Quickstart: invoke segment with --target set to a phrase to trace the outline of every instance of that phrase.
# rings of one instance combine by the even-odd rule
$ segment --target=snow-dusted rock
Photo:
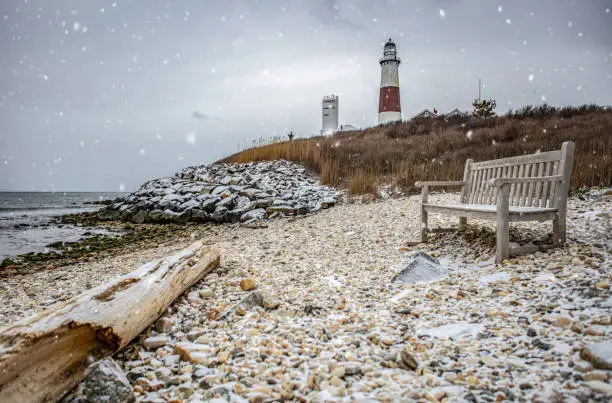
[[[480,324],[464,322],[459,322],[451,324],[444,325],[434,328],[430,328],[422,329],[416,333],[420,336],[426,336],[439,338],[456,340],[457,339],[466,336],[474,336],[481,331],[484,330],[484,326]]]
[[[126,403],[135,401],[135,397],[129,382],[126,376],[116,362],[112,358],[108,358],[94,364],[88,368],[86,378],[65,398],[61,401],[65,403],[88,402],[109,402]]]
[[[251,210],[245,213],[241,216],[240,220],[244,222],[247,221],[254,219],[264,219],[267,215],[266,210],[262,208],[258,208],[258,209]]]
[[[254,218],[263,220],[269,214],[277,213],[286,215],[305,214],[334,206],[338,199],[338,191],[319,184],[316,178],[309,175],[303,166],[284,160],[241,164],[212,164],[186,168],[171,177],[158,178],[147,182],[130,195],[116,200],[114,204],[100,213],[100,219],[120,219],[137,223],[150,222],[184,222],[188,221],[201,222],[209,221],[224,222],[248,221]],[[252,211],[258,211],[252,216],[248,213]]]
[[[603,342],[590,344],[585,346],[581,352],[581,357],[586,360],[592,363],[595,368],[605,369],[608,370],[612,370],[612,342],[608,341]]]
[[[440,262],[435,258],[423,252],[418,252],[408,264],[404,265],[400,272],[393,278],[392,282],[408,283],[412,283],[424,281],[428,281],[439,278],[447,274],[448,270],[440,264]]]
[[[507,272],[501,271],[483,277],[477,282],[481,284],[486,284],[498,282],[508,281],[509,277]]]

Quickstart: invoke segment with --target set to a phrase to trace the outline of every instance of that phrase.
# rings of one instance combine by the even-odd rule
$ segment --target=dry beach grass
[[[375,193],[377,186],[382,183],[394,183],[409,188],[418,180],[446,180],[461,179],[465,160],[470,157],[481,161],[559,149],[562,142],[569,140],[576,142],[576,150],[571,188],[612,185],[612,159],[609,152],[612,148],[612,110],[594,107],[585,107],[576,109],[546,110],[541,113],[528,113],[484,119],[473,118],[453,121],[433,120],[408,121],[379,126],[359,131],[339,133],[328,137],[314,137],[250,148],[225,158],[224,162],[243,162],[285,159],[303,164],[320,174],[321,182],[326,185],[347,187],[352,194]]]

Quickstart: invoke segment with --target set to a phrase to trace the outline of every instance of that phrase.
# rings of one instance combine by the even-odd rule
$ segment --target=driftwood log
[[[163,313],[171,303],[187,289],[220,264],[220,253],[218,247],[205,247],[199,242],[173,256],[148,263],[128,274],[88,291],[58,307],[53,308],[0,330],[0,402],[42,402],[55,401],[69,391],[83,378],[86,368],[92,363],[114,353],[125,346]]]

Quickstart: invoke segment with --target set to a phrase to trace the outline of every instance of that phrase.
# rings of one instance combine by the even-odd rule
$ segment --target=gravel
[[[154,324],[114,358],[125,371],[138,401],[237,401],[291,400],[348,401],[357,399],[455,401],[525,400],[530,401],[605,401],[610,390],[610,370],[594,368],[584,347],[605,352],[612,333],[612,309],[610,255],[612,250],[610,197],[594,191],[569,200],[567,247],[545,250],[495,264],[493,223],[472,220],[462,233],[433,235],[428,245],[409,246],[419,235],[419,196],[414,196],[366,204],[343,204],[319,214],[268,221],[267,229],[251,229],[233,225],[220,226],[206,236],[222,248],[222,266],[184,293],[162,316],[164,324]],[[448,272],[434,281],[396,282],[391,281],[420,251],[438,259]],[[97,273],[121,272],[117,266],[134,268],[137,260],[162,256],[187,245],[191,239],[128,256],[118,256],[96,266]],[[510,238],[515,242],[548,243],[551,222],[513,224]],[[11,286],[17,300],[25,287],[34,287],[34,293],[47,287],[39,277],[35,286],[30,281],[37,273]],[[168,337],[166,344],[149,350],[144,344],[155,337]],[[1,306],[5,320],[15,320],[22,312]],[[72,267],[72,283],[89,274],[82,267]],[[432,201],[456,201],[457,194],[433,194]],[[458,220],[434,216],[430,219],[447,227]],[[244,291],[239,284],[248,278],[256,288]],[[30,314],[44,307],[29,307]],[[266,298],[275,304],[263,304]]]

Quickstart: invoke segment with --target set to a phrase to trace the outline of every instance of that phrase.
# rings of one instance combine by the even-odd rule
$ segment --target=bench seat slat
[[[425,203],[422,208],[431,213],[438,213],[449,214],[462,217],[479,218],[489,220],[496,220],[497,205],[479,204],[439,204]],[[529,207],[509,206],[509,217],[512,222],[523,221],[539,221],[549,220],[555,217],[558,211],[556,208]]]
[[[439,204],[427,203],[422,206],[429,207],[441,207],[450,209],[461,210],[470,210],[488,212],[496,212],[496,205],[482,204]],[[523,213],[530,212],[528,213],[549,212],[555,212],[558,210],[555,208],[531,207],[526,207],[510,206],[509,209],[510,213]]]

